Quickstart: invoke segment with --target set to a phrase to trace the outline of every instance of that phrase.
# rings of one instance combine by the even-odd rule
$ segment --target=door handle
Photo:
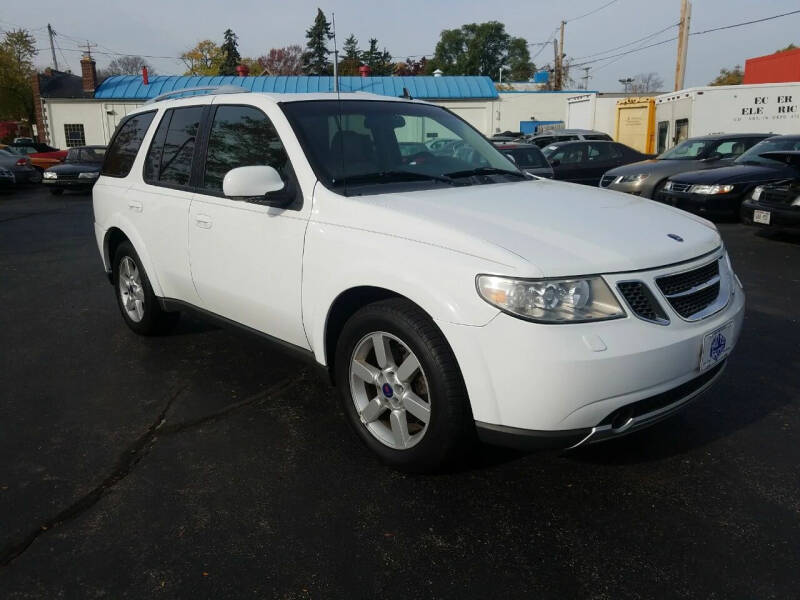
[[[136,212],[142,212],[143,208],[143,206],[142,202],[134,200],[129,200],[128,203],[128,208]]]
[[[197,226],[201,228],[210,229],[212,226],[212,221],[210,217],[206,215],[202,214],[196,214],[195,218]]]

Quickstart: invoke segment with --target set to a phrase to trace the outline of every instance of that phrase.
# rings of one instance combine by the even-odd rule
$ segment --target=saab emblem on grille
[[[715,361],[719,360],[725,350],[726,346],[726,340],[725,336],[721,333],[717,333],[712,340],[710,351],[710,357]]]
[[[670,233],[666,235],[668,236],[668,237],[678,242],[682,242],[685,240],[680,236],[676,234]]]

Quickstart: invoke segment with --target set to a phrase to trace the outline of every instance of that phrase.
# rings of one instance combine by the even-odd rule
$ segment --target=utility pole
[[[562,20],[560,27],[560,38],[557,50],[556,51],[556,74],[555,89],[560,90],[562,89],[564,76],[563,67],[563,59],[565,55],[564,50],[564,38],[566,21]]]
[[[582,78],[584,81],[584,90],[588,90],[588,84],[590,77],[589,72],[591,68],[592,67],[583,67],[585,74]]]
[[[689,0],[681,0],[681,9],[679,27],[676,67],[675,74],[675,81],[674,90],[677,91],[684,88],[684,84],[690,27],[691,11],[691,5]]]
[[[54,68],[57,72],[59,70],[55,51],[54,39],[55,33],[52,28],[50,24],[48,23],[47,27],[50,44],[51,51]]]
[[[556,90],[560,89],[559,86],[559,60],[558,41],[554,39],[553,41],[554,51],[554,68],[553,85],[553,89]]]

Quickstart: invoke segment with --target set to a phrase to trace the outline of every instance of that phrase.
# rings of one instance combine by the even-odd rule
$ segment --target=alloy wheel
[[[134,260],[130,256],[125,256],[120,260],[118,282],[119,292],[123,307],[127,315],[130,320],[137,323],[141,322],[145,314],[145,297],[139,270]]]

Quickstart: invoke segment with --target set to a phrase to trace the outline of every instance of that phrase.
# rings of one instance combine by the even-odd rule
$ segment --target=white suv
[[[346,416],[363,441],[386,462],[411,471],[440,467],[475,436],[492,443],[567,448],[624,434],[666,416],[706,389],[718,377],[740,333],[745,297],[715,227],[703,218],[629,195],[540,179],[524,174],[469,125],[445,109],[426,103],[370,95],[214,93],[150,103],[121,121],[107,152],[103,171],[93,190],[96,237],[125,322],[138,334],[153,334],[173,325],[181,309],[194,308],[292,346],[327,368],[340,392]],[[423,143],[438,137],[459,140],[458,153],[434,152]],[[421,149],[416,153],[400,153],[400,144]]]

